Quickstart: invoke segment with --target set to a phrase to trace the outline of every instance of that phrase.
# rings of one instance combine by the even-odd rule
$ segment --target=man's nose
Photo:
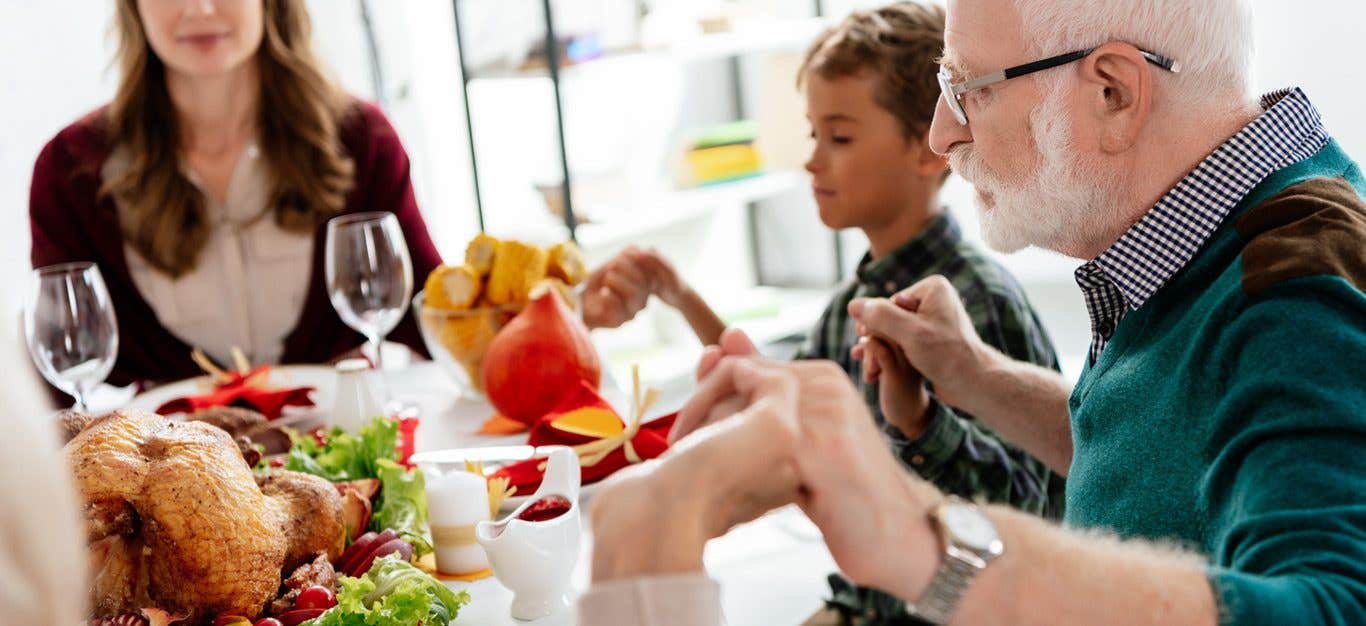
[[[969,143],[973,141],[971,130],[967,125],[959,124],[955,116],[942,96],[938,100],[929,133],[929,145],[932,151],[940,155],[947,155],[953,147],[961,143]]]

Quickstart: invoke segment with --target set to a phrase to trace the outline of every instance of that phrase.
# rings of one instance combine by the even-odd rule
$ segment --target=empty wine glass
[[[345,324],[364,335],[373,347],[376,370],[382,371],[382,343],[384,338],[401,320],[409,305],[413,287],[413,275],[409,251],[397,218],[387,211],[346,215],[334,218],[328,222],[325,257],[326,284],[331,302]]]
[[[46,380],[59,389],[75,398],[75,410],[88,410],[88,393],[106,378],[115,364],[119,343],[117,323],[112,303],[98,267],[91,262],[61,264],[33,270],[25,303],[23,319],[28,350],[33,361]]]

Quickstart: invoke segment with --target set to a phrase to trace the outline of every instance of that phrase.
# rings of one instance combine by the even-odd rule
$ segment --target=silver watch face
[[[994,526],[984,512],[977,507],[966,503],[946,503],[939,516],[944,525],[952,535],[956,542],[980,553],[994,552],[999,550],[999,536]]]

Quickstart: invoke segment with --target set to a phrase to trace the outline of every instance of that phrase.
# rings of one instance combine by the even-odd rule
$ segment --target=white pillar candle
[[[430,470],[426,471],[426,486],[430,522],[438,571],[446,574],[464,575],[482,571],[488,568],[488,560],[483,548],[475,541],[474,528],[478,522],[490,519],[487,482],[483,477],[458,469],[442,474]]]

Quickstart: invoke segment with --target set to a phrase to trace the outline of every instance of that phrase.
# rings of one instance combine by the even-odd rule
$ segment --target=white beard
[[[1053,88],[1044,91],[1044,100],[1031,115],[1034,139],[1038,152],[1038,167],[1023,183],[1009,183],[990,170],[968,144],[957,145],[949,155],[951,168],[978,188],[976,197],[983,236],[989,246],[1001,252],[1014,252],[1031,245],[1063,252],[1081,248],[1101,234],[1107,221],[1104,217],[1115,210],[1119,193],[1119,172],[1106,171],[1097,163],[1077,156],[1067,118],[1063,96],[1065,89]]]

